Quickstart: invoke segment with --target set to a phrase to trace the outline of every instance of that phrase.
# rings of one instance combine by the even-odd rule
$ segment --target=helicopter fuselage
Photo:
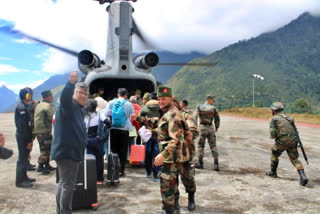
[[[134,32],[132,21],[133,8],[129,2],[125,1],[115,1],[108,6],[107,10],[109,13],[109,21],[107,43],[106,61],[98,66],[88,66],[79,64],[79,67],[82,72],[86,74],[85,81],[89,86],[90,90],[90,94],[96,93],[98,88],[103,88],[105,93],[104,98],[109,100],[116,96],[118,88],[126,88],[132,95],[136,89],[140,89],[142,93],[147,92],[154,92],[156,89],[156,80],[151,72],[151,67],[156,65],[159,60],[157,55],[153,53],[145,56],[136,57],[134,60],[132,57],[132,36]],[[151,60],[151,65],[144,62]]]

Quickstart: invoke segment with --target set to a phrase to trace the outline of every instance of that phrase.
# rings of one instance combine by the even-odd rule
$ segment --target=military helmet
[[[280,102],[274,102],[273,104],[272,102],[271,109],[271,110],[275,110],[276,111],[277,110],[284,109],[283,104]]]

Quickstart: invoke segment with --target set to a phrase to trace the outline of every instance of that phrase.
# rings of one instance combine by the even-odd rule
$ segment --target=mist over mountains
[[[248,40],[243,40],[215,52],[211,55],[194,60],[196,62],[218,62],[217,66],[200,68],[198,67],[184,67],[178,72],[168,81],[168,85],[172,87],[175,94],[183,98],[190,100],[192,104],[203,102],[207,94],[214,94],[217,98],[217,104],[227,107],[244,106],[248,106],[252,105],[252,74],[258,74],[264,76],[265,80],[255,80],[255,97],[257,106],[270,106],[273,101],[283,101],[286,105],[291,104],[298,98],[303,98],[314,105],[319,105],[320,99],[320,17],[314,17],[308,13],[304,13],[283,27],[273,32],[269,32]]]

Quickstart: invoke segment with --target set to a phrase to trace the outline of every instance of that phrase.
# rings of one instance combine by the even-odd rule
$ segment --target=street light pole
[[[254,96],[255,92],[254,94],[255,87],[254,89],[254,82],[255,78],[257,78],[261,80],[264,80],[264,77],[260,75],[256,74],[253,74],[252,77],[252,107],[255,107],[255,101]]]
[[[252,103],[252,107],[255,107],[254,102],[254,79],[255,79],[253,76],[252,81],[253,81],[252,86],[252,99],[253,97]]]

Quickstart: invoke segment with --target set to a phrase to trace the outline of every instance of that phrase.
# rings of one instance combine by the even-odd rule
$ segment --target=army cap
[[[168,87],[164,86],[159,86],[157,90],[157,93],[158,97],[172,97],[172,89]]]
[[[143,100],[150,100],[150,96],[149,92],[146,92],[143,97]]]
[[[208,99],[215,101],[214,96],[212,95],[207,95],[206,100],[210,100]]]
[[[41,94],[43,98],[47,98],[46,97],[52,96],[52,92],[50,90],[46,90],[47,91],[43,91]]]
[[[271,109],[272,110],[277,110],[284,109],[284,107],[282,103],[280,102],[274,102],[273,104],[272,102]]]
[[[140,89],[136,89],[135,94],[137,94],[141,95],[141,90]]]

